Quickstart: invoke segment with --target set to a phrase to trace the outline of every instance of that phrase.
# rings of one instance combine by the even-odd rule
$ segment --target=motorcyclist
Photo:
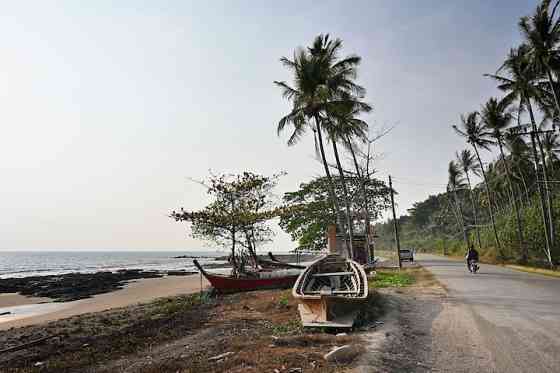
[[[478,262],[479,258],[479,254],[477,250],[473,247],[475,246],[470,246],[466,256],[466,260],[467,266],[469,271],[472,272],[471,266],[471,262]]]

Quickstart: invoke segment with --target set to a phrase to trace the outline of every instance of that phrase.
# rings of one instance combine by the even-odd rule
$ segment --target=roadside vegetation
[[[558,127],[560,123],[559,83],[560,69],[560,22],[558,1],[542,0],[531,15],[520,18],[518,27],[523,39],[521,44],[512,48],[503,61],[496,61],[497,72],[483,75],[497,84],[497,97],[491,97],[477,110],[473,108],[449,126],[465,141],[465,148],[459,150],[447,165],[449,177],[446,190],[414,204],[406,216],[399,218],[404,246],[453,255],[464,255],[467,246],[474,245],[485,261],[553,268],[560,262],[560,241],[557,233],[560,228],[560,203],[558,199],[560,182],[560,137]],[[386,248],[392,247],[392,222],[376,225],[380,246]],[[487,164],[481,159],[489,154],[494,158]]]

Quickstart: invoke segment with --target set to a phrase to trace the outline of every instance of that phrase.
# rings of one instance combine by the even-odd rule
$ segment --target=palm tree
[[[461,130],[455,125],[453,125],[454,130],[462,137],[466,138],[467,142],[472,146],[478,160],[481,172],[483,176],[484,184],[488,201],[488,208],[499,256],[501,253],[501,246],[496,227],[493,209],[494,207],[482,161],[478,149],[479,147],[488,150],[493,143],[489,138],[491,133],[488,131],[484,124],[478,121],[478,112],[471,112],[465,116],[461,114]]]
[[[454,161],[450,161],[448,167],[448,182],[447,187],[449,191],[453,192],[455,201],[457,208],[460,226],[463,234],[463,238],[468,249],[469,247],[469,242],[467,230],[460,200],[457,193],[457,189],[463,189],[465,185],[461,177],[461,171],[458,165]]]
[[[509,150],[512,162],[517,172],[517,177],[521,182],[525,192],[525,196],[529,205],[531,203],[529,190],[527,184],[525,171],[528,167],[526,165],[530,164],[529,147],[521,137],[513,133],[507,132],[504,138],[505,147]]]
[[[328,123],[327,131],[329,135],[329,139],[332,143],[338,170],[342,181],[346,204],[347,216],[350,218],[351,213],[350,208],[349,195],[347,190],[345,177],[338,151],[337,142],[341,142],[351,153],[363,198],[363,203],[362,205],[365,218],[365,223],[366,227],[365,232],[366,246],[369,251],[369,225],[370,223],[366,189],[365,184],[366,182],[359,166],[353,146],[353,140],[356,139],[362,143],[367,140],[368,124],[357,116],[364,111],[369,111],[355,105],[339,105],[333,112],[329,113],[331,119],[325,122]],[[353,217],[349,222],[350,241],[353,241]]]
[[[503,146],[504,130],[509,126],[512,119],[512,115],[506,111],[506,106],[505,101],[499,101],[495,98],[490,98],[483,107],[481,113],[482,120],[486,127],[491,131],[491,135],[496,141],[498,145],[501,157],[506,173],[506,177],[510,193],[512,197],[514,210],[516,217],[518,241],[521,253],[520,263],[526,263],[528,259],[528,251],[524,244],[522,225],[518,202],[514,190],[511,178],[511,174],[509,166],[504,154]]]
[[[498,89],[507,93],[503,99],[504,103],[519,102],[520,112],[523,108],[527,109],[531,121],[532,133],[537,131],[537,126],[531,101],[542,102],[542,98],[546,93],[538,83],[538,72],[526,57],[530,54],[530,49],[527,45],[523,44],[516,48],[511,49],[507,58],[500,69],[508,72],[509,78],[495,74],[484,74],[498,82]],[[548,177],[545,163],[543,158],[542,166],[543,176],[548,198],[548,205],[545,199],[541,184],[538,179],[538,158],[535,140],[541,145],[538,136],[531,135],[533,154],[535,160],[536,178],[539,193],[545,233],[547,252],[551,252],[552,244],[554,240],[554,223],[552,217],[551,201],[547,186],[548,182]],[[541,150],[541,156],[545,155],[540,146]]]
[[[558,155],[560,154],[560,136],[558,133],[547,131],[542,138],[542,144],[545,157],[547,163],[552,173],[552,177],[554,178],[556,170],[555,167],[555,163],[557,163],[559,159]],[[545,130],[548,122],[547,117],[541,121],[539,126],[539,130]]]
[[[464,148],[460,153],[456,153],[456,161],[462,172],[465,176],[467,181],[467,186],[469,190],[469,194],[470,198],[471,206],[473,213],[473,218],[476,231],[478,245],[480,249],[482,248],[479,228],[478,223],[478,219],[477,208],[475,202],[472,186],[470,178],[470,172],[476,175],[480,175],[480,170],[479,166],[476,162],[475,157],[470,150]]]
[[[560,111],[560,103],[556,86],[552,73],[554,68],[558,68],[560,60],[560,55],[557,47],[560,42],[560,20],[555,15],[557,9],[560,1],[557,1],[551,11],[549,12],[551,0],[542,0],[532,15],[522,17],[519,22],[519,26],[528,48],[528,57],[531,63],[536,70],[546,75],[552,95],[556,112],[555,121],[559,119]]]
[[[275,84],[282,88],[284,97],[292,102],[292,110],[279,121],[277,130],[279,134],[289,126],[293,125],[293,131],[288,141],[288,145],[295,145],[309,127],[316,131],[321,158],[329,186],[329,197],[336,213],[338,225],[346,232],[344,221],[340,215],[340,210],[333,181],[325,154],[323,136],[323,126],[326,118],[340,106],[353,105],[364,110],[371,109],[368,105],[359,100],[364,94],[364,89],[353,81],[356,75],[356,67],[360,60],[358,56],[351,56],[341,59],[337,58],[342,45],[341,39],[330,40],[328,35],[320,35],[315,38],[312,47],[305,49],[300,48],[295,52],[293,60],[283,57],[281,59],[282,64],[294,73],[294,87],[283,81],[275,81]],[[347,244],[348,256],[353,257],[352,248]]]

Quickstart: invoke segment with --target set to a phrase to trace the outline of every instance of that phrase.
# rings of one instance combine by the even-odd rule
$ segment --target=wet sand
[[[13,306],[18,306],[32,304],[36,304],[44,302],[50,302],[51,300],[50,298],[30,297],[25,296],[15,293],[2,293],[0,296],[0,308],[8,307]]]
[[[48,322],[86,313],[98,312],[109,309],[123,307],[138,303],[148,302],[157,298],[194,293],[201,290],[201,278],[199,274],[186,276],[168,276],[160,278],[152,278],[136,280],[129,283],[123,289],[112,292],[97,295],[92,298],[63,303],[41,303],[51,301],[47,298],[30,298],[11,293],[7,294],[0,294],[0,313],[7,311],[13,312],[9,315],[0,316],[0,330]],[[202,287],[207,288],[210,284],[202,277]]]

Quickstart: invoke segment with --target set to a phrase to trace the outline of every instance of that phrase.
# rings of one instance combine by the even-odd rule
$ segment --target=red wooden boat
[[[266,289],[289,288],[293,286],[299,275],[300,271],[294,270],[270,271],[265,271],[256,273],[257,277],[235,277],[218,274],[211,274],[204,270],[197,260],[193,260],[194,264],[216,290],[220,293],[227,293]]]

